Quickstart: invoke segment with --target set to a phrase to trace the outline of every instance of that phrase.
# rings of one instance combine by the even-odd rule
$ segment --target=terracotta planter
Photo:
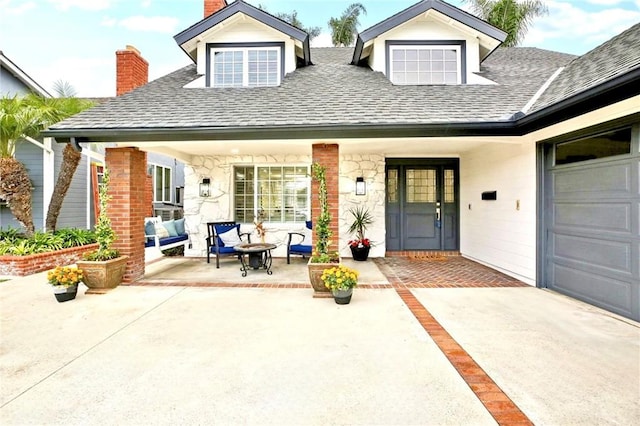
[[[323,271],[339,264],[335,263],[312,263],[310,260],[308,263],[308,268],[310,281],[314,291],[313,298],[331,298],[332,296],[330,290],[326,288],[321,278]]]
[[[89,288],[86,292],[88,294],[99,294],[104,293],[118,286],[122,281],[126,268],[128,256],[120,256],[118,258],[106,261],[87,261],[83,260],[76,263],[78,267],[83,271],[85,285]]]

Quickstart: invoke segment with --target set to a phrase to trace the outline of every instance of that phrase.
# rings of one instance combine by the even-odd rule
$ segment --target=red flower
[[[351,240],[347,243],[352,248],[360,248],[371,247],[371,243],[369,239],[365,238],[360,240],[360,239]]]

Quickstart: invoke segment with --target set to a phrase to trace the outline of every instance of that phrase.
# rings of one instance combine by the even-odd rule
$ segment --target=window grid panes
[[[626,128],[598,135],[559,144],[555,147],[556,151],[555,160],[555,165],[569,164],[577,162],[609,157],[617,155],[622,155],[631,153],[631,128]]]
[[[252,87],[261,86],[272,86],[278,84],[278,55],[276,50],[248,50],[248,85]]]
[[[389,169],[387,172],[387,185],[386,183],[387,191],[387,201],[390,203],[398,203],[398,169]]]
[[[154,202],[171,202],[172,193],[171,186],[172,188],[171,179],[171,170],[170,168],[157,165],[152,165],[148,170],[152,173],[153,179]]]
[[[391,80],[394,84],[405,85],[450,84],[459,84],[461,80],[459,50],[458,46],[393,46],[391,50]]]
[[[264,220],[270,222],[303,222],[309,219],[310,209],[310,187],[309,168],[305,166],[249,166],[235,168],[235,208],[236,222],[252,222],[259,211],[262,211]]]
[[[444,169],[444,203],[455,203],[455,179],[454,170],[448,169]]]
[[[431,203],[436,201],[436,171],[433,169],[408,169],[406,172],[406,195],[408,203]]]
[[[211,84],[215,87],[240,87],[277,86],[280,82],[280,47],[267,47],[263,48],[212,49],[212,75]]]
[[[253,166],[247,167],[236,167],[234,171],[234,195],[235,217],[236,221],[239,222],[249,223],[253,221],[256,214],[255,203],[255,184],[254,180],[255,176],[255,170]]]

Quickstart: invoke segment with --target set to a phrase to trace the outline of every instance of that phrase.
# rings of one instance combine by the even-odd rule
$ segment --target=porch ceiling
[[[193,156],[267,155],[311,155],[313,144],[322,143],[339,144],[341,154],[378,154],[387,157],[410,157],[425,156],[456,157],[465,152],[481,145],[492,143],[507,144],[519,144],[523,142],[523,137],[513,136],[506,137],[408,138],[379,139],[373,138],[345,139],[297,140],[224,141],[164,141],[117,143],[122,147],[128,146],[137,147],[144,151],[168,155],[189,163]]]

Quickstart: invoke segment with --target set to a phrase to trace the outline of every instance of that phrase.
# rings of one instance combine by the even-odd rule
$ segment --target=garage
[[[635,122],[603,126],[543,143],[540,152],[542,157],[540,245],[539,286],[548,288],[635,320],[640,320],[640,135],[640,127],[636,117]]]

